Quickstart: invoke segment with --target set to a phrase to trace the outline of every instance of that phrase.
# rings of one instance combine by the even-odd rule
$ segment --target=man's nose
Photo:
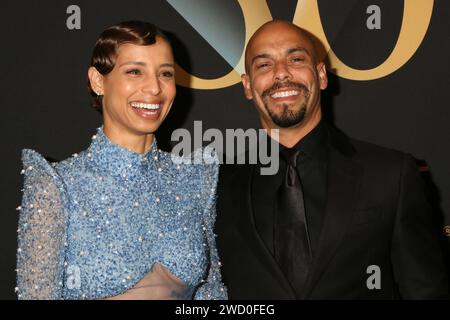
[[[158,95],[161,91],[161,89],[159,79],[157,76],[148,76],[143,85],[142,91],[149,93],[152,95]]]
[[[284,62],[279,62],[275,64],[274,80],[280,81],[287,80],[292,80],[292,76],[287,66]]]

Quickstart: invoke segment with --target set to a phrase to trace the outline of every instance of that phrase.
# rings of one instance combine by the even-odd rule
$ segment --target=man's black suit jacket
[[[432,211],[426,196],[424,183],[413,158],[406,154],[350,139],[333,127],[327,125],[329,150],[327,199],[324,222],[317,251],[308,278],[303,297],[297,297],[272,256],[257,233],[252,212],[251,188],[251,178],[256,165],[222,165],[220,171],[217,205],[217,218],[215,230],[219,255],[221,259],[223,280],[228,289],[229,299],[393,299],[401,297],[407,299],[440,298],[448,294],[448,281],[441,250],[432,223]],[[375,273],[369,266],[378,266],[380,271],[381,289],[369,289],[367,285],[368,278]]]

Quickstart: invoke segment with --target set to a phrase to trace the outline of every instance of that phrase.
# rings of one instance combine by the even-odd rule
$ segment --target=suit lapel
[[[307,298],[325,270],[327,265],[335,254],[345,234],[346,229],[350,223],[356,208],[357,195],[361,179],[362,171],[360,165],[351,158],[354,150],[347,138],[340,133],[329,127],[330,137],[330,142],[328,172],[327,202],[325,212],[325,218],[323,227],[321,233],[317,253],[314,258],[310,274],[307,281],[304,294],[301,298]]]
[[[260,237],[256,229],[252,207],[251,190],[252,176],[256,166],[254,165],[242,165],[237,171],[232,184],[232,190],[235,190],[234,194],[236,195],[236,203],[242,204],[238,207],[241,209],[236,212],[236,224],[241,234],[250,248],[250,251],[259,262],[262,267],[267,269],[269,274],[272,276],[272,279],[265,279],[266,281],[271,282],[270,285],[276,285],[281,286],[286,293],[286,299],[295,299],[295,294],[288,282],[284,276],[275,260]],[[258,273],[257,269],[254,273]]]

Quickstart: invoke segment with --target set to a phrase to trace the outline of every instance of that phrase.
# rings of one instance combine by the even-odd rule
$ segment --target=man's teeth
[[[132,107],[137,108],[151,110],[156,110],[160,108],[160,105],[158,104],[151,104],[136,102],[132,102],[131,105]]]
[[[280,98],[292,96],[297,95],[300,93],[296,90],[291,90],[289,91],[285,91],[277,92],[271,95],[272,98]]]

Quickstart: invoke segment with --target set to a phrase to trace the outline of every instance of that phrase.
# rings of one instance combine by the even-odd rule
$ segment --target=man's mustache
[[[307,96],[309,95],[309,90],[304,84],[295,82],[287,81],[283,82],[277,82],[271,87],[263,91],[262,95],[262,99],[270,95],[275,91],[284,88],[296,88],[304,91],[304,95]]]

